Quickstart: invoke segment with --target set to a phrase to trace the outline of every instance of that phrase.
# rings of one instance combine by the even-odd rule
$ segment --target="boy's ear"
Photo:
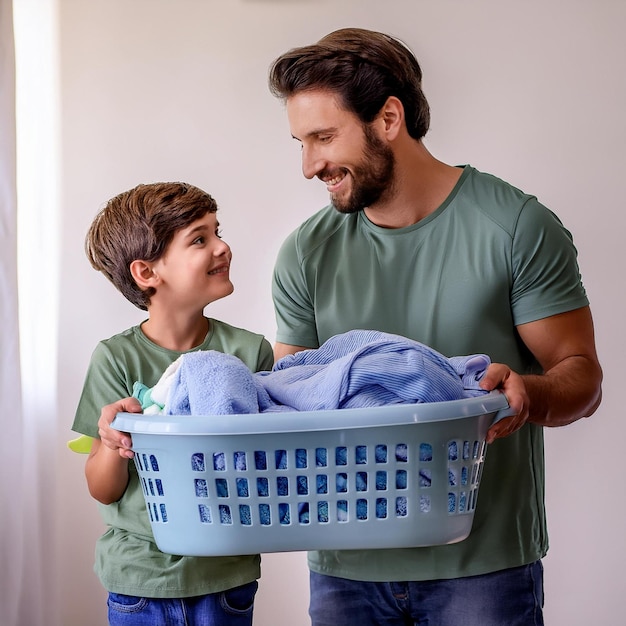
[[[133,260],[130,265],[130,271],[133,278],[137,285],[142,289],[146,289],[149,287],[155,287],[159,281],[158,274],[155,273],[152,264],[142,260]]]

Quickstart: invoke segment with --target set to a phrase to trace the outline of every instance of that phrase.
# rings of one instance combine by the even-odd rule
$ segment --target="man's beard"
[[[363,160],[354,169],[352,173],[353,185],[352,191],[347,198],[340,198],[331,193],[331,200],[336,210],[346,214],[358,212],[375,204],[386,194],[391,193],[394,185],[395,158],[391,149],[381,140],[376,136],[369,125],[364,125],[365,144]]]

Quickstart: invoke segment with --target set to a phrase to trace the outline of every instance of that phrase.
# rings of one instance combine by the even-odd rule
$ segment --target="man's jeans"
[[[115,626],[252,626],[253,604],[258,582],[254,582],[222,592],[196,597],[180,599],[165,599],[145,598],[109,593],[109,625]]]
[[[311,573],[310,580],[311,599],[309,612],[314,626],[543,626],[543,568],[540,560],[532,564],[479,576],[448,580],[386,583],[362,582]]]

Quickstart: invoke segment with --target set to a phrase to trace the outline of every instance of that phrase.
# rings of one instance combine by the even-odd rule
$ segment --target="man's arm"
[[[275,362],[281,358],[288,355],[294,354],[299,351],[311,349],[306,347],[292,345],[276,342],[274,346],[274,356]]]
[[[480,385],[487,390],[499,388],[507,395],[510,406],[518,412],[514,418],[503,420],[490,429],[488,439],[510,435],[527,421],[543,426],[563,426],[593,414],[601,402],[602,371],[597,357],[592,317],[588,306],[575,310],[518,326],[518,331],[522,340],[541,365],[544,373],[540,375],[518,375],[502,364],[492,364]]]

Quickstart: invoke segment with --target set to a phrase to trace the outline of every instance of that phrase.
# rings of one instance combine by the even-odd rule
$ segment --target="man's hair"
[[[154,261],[163,256],[175,233],[208,213],[215,213],[218,207],[214,199],[206,192],[194,186],[181,182],[162,182],[139,185],[112,198],[97,215],[91,225],[85,239],[85,252],[92,266],[104,274],[129,301],[142,310],[146,310],[152,296],[155,292],[154,288],[141,290],[131,275],[130,266],[134,260]]]
[[[347,28],[332,32],[313,45],[291,49],[273,62],[269,75],[269,88],[273,95],[284,100],[303,91],[325,90],[337,96],[341,105],[358,116],[362,123],[367,124],[372,122],[390,96],[396,96],[403,104],[408,132],[415,139],[420,140],[428,130],[430,122],[429,106],[422,90],[422,73],[418,62],[411,50],[402,41],[382,33],[358,28]]]

